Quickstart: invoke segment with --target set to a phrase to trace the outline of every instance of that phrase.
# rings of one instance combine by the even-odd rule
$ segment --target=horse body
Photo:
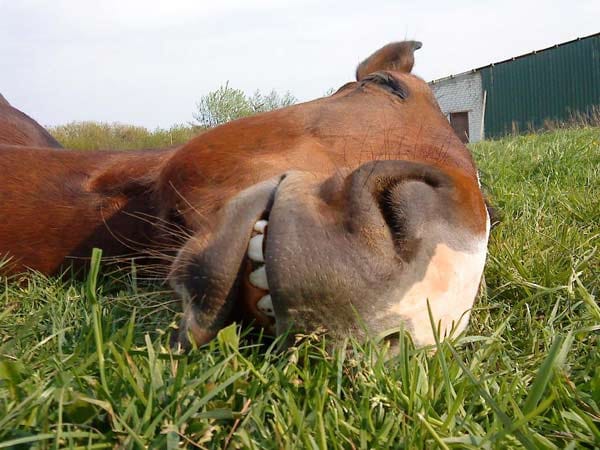
[[[150,179],[173,150],[115,151],[59,151],[55,149],[0,145],[0,184],[0,214],[7,219],[0,222],[0,252],[10,258],[5,271],[16,273],[28,268],[48,274],[58,273],[66,262],[77,267],[85,265],[93,247],[101,247],[107,256],[119,256],[143,253],[143,248],[150,246],[158,237],[149,221],[158,214],[151,187],[154,180]]]
[[[9,102],[0,94],[0,144],[26,145],[33,146],[58,148],[62,147],[50,134],[33,119],[17,109],[11,106]]]

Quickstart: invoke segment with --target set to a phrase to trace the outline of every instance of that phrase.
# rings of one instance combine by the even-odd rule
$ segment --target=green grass
[[[50,128],[49,132],[67,149],[92,150],[104,149],[121,150],[151,148],[160,148],[184,143],[203,131],[201,127],[181,124],[172,126],[168,129],[157,128],[151,131],[143,127],[116,123],[88,122],[74,122]]]
[[[372,343],[350,342],[348,352],[328,351],[323,336],[309,335],[286,353],[276,353],[273,342],[247,337],[233,326],[222,331],[217,340],[184,356],[173,355],[166,346],[177,305],[162,287],[141,287],[134,273],[90,276],[87,283],[28,275],[20,282],[3,279],[0,295],[0,448],[143,448],[515,448],[597,448],[600,444],[600,309],[598,305],[600,266],[600,130],[593,127],[512,138],[472,146],[490,196],[503,219],[493,232],[484,288],[465,336],[439,344],[437,352],[413,348],[406,336],[400,338],[401,354],[387,362],[381,349]]]

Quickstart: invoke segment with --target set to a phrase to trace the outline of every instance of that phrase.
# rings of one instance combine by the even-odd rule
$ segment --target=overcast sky
[[[600,0],[539,1],[519,0],[386,1],[370,0],[329,2],[322,0],[284,1],[264,0],[224,1],[78,0],[33,1],[25,0],[0,0],[0,92],[13,104],[45,125],[55,125],[77,120],[119,121],[153,128],[191,121],[196,102],[201,96],[225,83],[251,93],[256,89],[290,91],[301,100],[310,100],[352,79],[357,63],[384,44],[406,38],[420,40],[425,44],[416,54],[415,73],[429,80],[466,70],[600,31]]]

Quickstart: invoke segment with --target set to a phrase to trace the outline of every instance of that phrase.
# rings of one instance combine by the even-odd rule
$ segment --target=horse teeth
[[[257,308],[263,313],[268,316],[275,318],[271,295],[267,294],[260,299],[257,304]]]
[[[269,288],[266,275],[266,270],[264,265],[249,274],[249,279],[250,283],[254,286],[261,289],[268,290]]]
[[[253,229],[257,232],[263,234],[264,234],[266,228],[268,224],[268,220],[260,220],[256,222]]]
[[[248,256],[252,261],[259,262],[264,262],[263,246],[264,238],[264,234],[258,234],[250,239],[248,247],[248,253],[247,251]]]

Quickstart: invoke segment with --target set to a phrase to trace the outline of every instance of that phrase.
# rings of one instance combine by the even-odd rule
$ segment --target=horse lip
[[[297,171],[289,171],[282,176],[274,191],[268,214],[269,226],[268,231],[265,236],[264,249],[265,270],[275,318],[274,331],[276,336],[285,335],[290,332],[290,320],[288,307],[288,303],[285,297],[285,285],[281,283],[280,274],[286,270],[293,270],[294,265],[294,261],[288,260],[281,260],[273,255],[277,253],[275,249],[286,245],[285,236],[289,233],[294,233],[293,227],[286,226],[283,230],[280,226],[272,227],[272,217],[273,213],[280,210],[285,212],[287,203],[285,199],[291,193],[286,188],[282,186],[284,179],[295,176]],[[288,336],[284,345],[290,344]]]
[[[172,286],[181,296],[184,303],[184,311],[177,339],[183,346],[187,345],[190,334],[197,344],[203,344],[215,336],[231,317],[234,306],[240,295],[240,280],[246,260],[248,244],[254,224],[272,208],[275,192],[282,177],[275,177],[252,185],[231,199],[222,209],[209,237],[202,230],[182,248],[173,264],[169,278]]]
[[[246,288],[243,288],[243,283],[238,289],[236,296],[243,302],[247,295],[254,296],[258,295],[256,292],[262,292],[261,298],[268,294],[271,295],[273,307],[275,309],[276,298],[272,296],[271,288],[272,284],[268,261],[268,250],[270,239],[270,232],[267,230],[259,234],[264,234],[263,251],[263,261],[258,261],[250,257],[248,253],[251,239],[255,236],[257,231],[254,227],[259,221],[264,220],[269,221],[270,215],[273,209],[277,192],[283,180],[288,174],[284,173],[278,179],[271,192],[271,197],[269,202],[260,214],[257,214],[257,220],[250,225],[249,236],[246,242],[246,252],[240,264],[240,269],[238,275],[238,280],[245,279]],[[264,267],[268,287],[266,290],[262,287],[256,286],[250,279],[250,274],[260,269],[260,267]],[[278,319],[278,315],[276,312],[274,319],[275,323],[270,326],[266,326],[269,332],[274,331]],[[257,290],[254,292],[247,292],[248,287],[252,290]],[[252,269],[247,270],[248,264]]]

